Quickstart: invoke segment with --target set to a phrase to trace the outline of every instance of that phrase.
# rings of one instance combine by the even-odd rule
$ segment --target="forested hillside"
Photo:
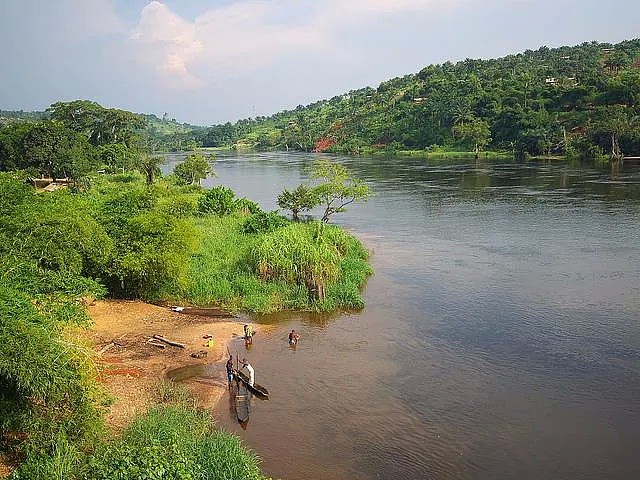
[[[170,118],[166,112],[161,119],[154,114],[140,114],[140,121],[137,126],[138,132],[145,140],[145,144],[152,150],[157,152],[164,151],[179,151],[192,150],[199,146],[195,138],[199,131],[205,128],[177,122],[175,118]],[[63,102],[58,102],[45,111],[22,111],[0,110],[0,128],[4,127],[4,132],[19,130],[26,130],[32,128],[24,124],[45,123],[49,120],[66,120],[55,115],[54,105],[61,105]],[[113,118],[119,112],[132,113],[121,110],[105,108],[92,101],[82,100],[64,103],[72,106],[80,116],[91,117],[96,123],[107,111]]]
[[[217,125],[198,133],[196,137],[203,146],[231,146],[261,149],[287,149],[325,151],[359,154],[380,150],[440,150],[479,151],[483,149],[501,150],[523,155],[570,155],[591,158],[600,156],[615,157],[640,153],[640,134],[638,118],[640,103],[640,39],[634,39],[614,45],[592,42],[573,47],[543,48],[492,60],[472,60],[428,66],[417,73],[389,80],[374,88],[368,87],[271,116]]]

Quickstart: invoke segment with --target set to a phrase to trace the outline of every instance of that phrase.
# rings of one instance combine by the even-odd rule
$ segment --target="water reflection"
[[[274,326],[254,342],[250,360],[261,383],[270,387],[271,401],[252,404],[251,423],[245,432],[232,422],[223,404],[219,413],[221,425],[238,432],[263,457],[265,473],[286,479],[399,478],[474,479],[513,478],[640,478],[640,466],[635,457],[640,434],[640,246],[637,227],[640,216],[640,169],[629,166],[614,174],[564,163],[445,163],[403,158],[339,158],[358,176],[366,179],[377,194],[365,205],[357,205],[334,219],[357,233],[371,251],[375,273],[366,286],[364,311],[326,315],[290,313],[254,318]],[[222,156],[215,167],[218,178],[208,180],[209,185],[222,183],[274,210],[276,194],[305,180],[314,155],[267,154]],[[295,350],[288,349],[287,335],[291,328],[301,332],[302,340]]]

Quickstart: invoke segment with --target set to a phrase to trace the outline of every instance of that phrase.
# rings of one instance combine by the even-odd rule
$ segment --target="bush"
[[[194,480],[217,479],[226,480],[245,479],[262,479],[258,465],[258,458],[243,447],[239,438],[227,433],[214,431],[212,418],[208,414],[187,408],[169,406],[171,407],[154,407],[145,415],[139,418],[116,440],[100,447],[89,461],[85,480],[139,479]]]
[[[198,212],[204,215],[213,213],[220,216],[230,214],[235,210],[234,205],[235,193],[229,188],[225,186],[216,186],[203,194],[198,201]]]
[[[275,212],[260,212],[250,216],[243,225],[242,230],[244,234],[254,234],[270,232],[286,225],[290,222],[284,217]]]
[[[254,202],[245,198],[240,198],[234,202],[233,207],[234,211],[238,212],[244,215],[255,214],[262,212],[262,211],[256,202]]]

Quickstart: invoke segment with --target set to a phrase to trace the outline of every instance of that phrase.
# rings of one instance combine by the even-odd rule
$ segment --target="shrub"
[[[198,212],[205,215],[211,213],[222,216],[223,215],[228,215],[234,211],[234,205],[235,193],[229,188],[225,186],[216,186],[203,194],[198,201]]]
[[[238,479],[257,480],[262,478],[258,465],[258,457],[244,448],[239,438],[227,433],[213,431],[212,418],[206,413],[182,407],[158,407],[152,408],[146,415],[139,418],[116,440],[100,447],[89,461],[85,479],[98,480],[129,479],[203,480],[210,479],[233,480]]]
[[[233,210],[240,213],[244,215],[255,214],[259,213],[262,211],[256,202],[254,202],[245,198],[240,198],[234,202]]]
[[[260,212],[252,215],[244,222],[242,229],[243,233],[248,234],[253,234],[270,232],[286,225],[290,222],[286,218],[275,212]]]

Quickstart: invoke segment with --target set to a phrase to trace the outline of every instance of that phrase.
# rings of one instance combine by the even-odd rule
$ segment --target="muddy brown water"
[[[370,184],[377,195],[366,204],[355,206],[332,220],[355,232],[371,251],[375,273],[364,288],[366,306],[362,311],[324,315],[292,312],[252,319],[273,326],[257,337],[248,352],[241,340],[232,341],[232,352],[248,358],[256,370],[256,381],[270,389],[269,401],[253,400],[246,430],[238,425],[228,401],[222,401],[215,412],[221,427],[239,434],[261,458],[264,474],[283,479],[524,479],[640,478],[640,314],[640,171],[636,165],[615,174],[562,163],[455,163],[393,158],[337,158]],[[273,210],[277,193],[306,179],[314,155],[272,153],[220,156],[214,167],[218,176],[208,184],[223,184]],[[224,378],[223,363],[188,372],[201,377]],[[287,345],[287,333],[294,327],[302,336],[295,350]],[[181,157],[174,156],[167,170]]]

